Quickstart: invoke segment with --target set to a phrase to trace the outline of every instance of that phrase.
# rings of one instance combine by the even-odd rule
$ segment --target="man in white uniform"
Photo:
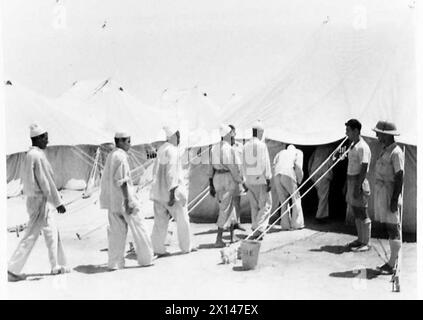
[[[346,192],[347,209],[354,215],[358,239],[348,244],[347,247],[356,252],[363,252],[370,250],[371,226],[371,221],[367,211],[370,194],[370,188],[369,183],[366,177],[371,159],[371,154],[369,146],[360,135],[361,129],[361,124],[357,119],[352,119],[345,123],[346,129],[346,134],[352,146],[348,154],[347,183],[347,194]]]
[[[274,158],[274,182],[281,205],[290,197],[291,197],[290,201],[281,207],[281,212],[282,216],[280,224],[283,230],[300,229],[304,228],[304,220],[300,196],[300,192],[297,192],[298,186],[302,181],[303,177],[302,162],[302,154],[301,150],[296,149],[293,145],[289,145],[286,149],[280,151]],[[290,211],[286,212],[289,207]]]
[[[271,190],[270,180],[272,176],[270,159],[268,150],[264,141],[262,141],[264,131],[263,124],[258,120],[252,127],[252,133],[253,137],[244,145],[244,152],[243,167],[246,187],[248,188],[247,196],[249,200],[251,211],[252,229],[255,231],[251,238],[254,239],[260,238],[261,241],[264,237],[260,237],[263,233],[268,224],[272,205]]]
[[[234,193],[237,188],[239,189],[239,185],[243,183],[243,179],[235,151],[231,146],[232,129],[226,125],[222,125],[220,129],[221,141],[220,143],[213,146],[210,154],[211,162],[209,166],[208,174],[210,187],[210,193],[212,197],[215,197],[218,202],[219,208],[219,213],[217,222],[218,230],[216,241],[216,246],[221,247],[225,246],[222,236],[225,224],[230,224],[231,232],[231,242],[233,239],[233,232],[234,226],[237,222],[234,204]]]
[[[48,132],[36,124],[30,125],[30,135],[32,142],[32,146],[26,154],[22,172],[23,192],[27,197],[26,201],[27,211],[29,215],[29,219],[26,232],[9,261],[8,268],[8,281],[15,281],[24,280],[26,277],[21,272],[42,230],[48,251],[52,274],[71,272],[66,266],[66,259],[59,232],[57,228],[53,211],[55,207],[57,212],[61,214],[66,212],[60,195],[54,182],[53,171],[49,162],[44,152],[48,143]]]
[[[235,208],[236,216],[237,221],[236,222],[233,226],[234,229],[238,229],[242,231],[246,231],[245,230],[241,225],[241,196],[244,192],[245,188],[242,184],[238,184],[234,191],[233,198],[233,203]],[[237,142],[236,139],[236,130],[235,126],[231,125],[228,126],[232,129],[231,144],[232,147],[235,151],[235,153],[239,162],[238,164],[241,166],[241,171],[242,169],[242,164],[241,162],[243,158],[243,146],[242,144]]]
[[[402,205],[402,201],[401,197],[404,171],[404,153],[393,138],[399,134],[394,123],[385,121],[379,121],[373,130],[375,131],[379,142],[382,144],[383,148],[376,162],[375,171],[374,203],[375,219],[385,225],[389,237],[390,253],[389,262],[377,268],[383,273],[388,274],[393,274],[395,269],[402,243],[401,219],[399,209]]]
[[[107,157],[101,181],[100,204],[100,208],[108,210],[108,218],[109,222],[108,233],[108,268],[112,271],[119,269],[123,269],[125,265],[125,258],[124,258],[128,226],[132,232],[138,263],[141,266],[148,266],[152,264],[153,256],[152,245],[144,224],[144,219],[141,215],[139,205],[134,192],[129,163],[128,158],[128,152],[131,146],[130,135],[126,132],[117,132],[115,135],[115,141],[116,147]]]
[[[324,145],[322,146],[317,146],[310,158],[309,161],[308,171],[310,176],[314,173],[311,179],[314,183],[318,180],[321,179],[315,186],[319,200],[318,207],[315,218],[318,222],[322,222],[326,220],[329,216],[329,195],[330,185],[333,178],[333,170],[327,171],[333,164],[332,158],[327,161],[317,172],[315,172],[322,164],[330,156],[333,151],[333,147],[330,145]],[[325,174],[321,180],[323,174]]]
[[[154,224],[151,238],[154,251],[159,257],[170,254],[166,251],[165,244],[169,224],[170,216],[174,218],[176,222],[179,247],[183,253],[188,253],[197,249],[192,247],[192,243],[187,204],[188,196],[188,185],[185,172],[182,166],[181,159],[178,148],[180,141],[180,134],[178,130],[170,127],[165,127],[166,137],[167,141],[158,149],[154,170],[154,176],[150,195],[150,199],[154,201]]]

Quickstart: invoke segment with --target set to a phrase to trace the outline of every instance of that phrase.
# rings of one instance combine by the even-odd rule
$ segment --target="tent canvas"
[[[77,81],[68,90],[54,101],[66,114],[76,114],[81,122],[86,126],[94,127],[106,133],[107,138],[101,142],[113,142],[113,138],[116,131],[125,130],[130,132],[133,144],[138,144],[147,143],[160,140],[162,136],[160,129],[160,124],[164,116],[159,110],[143,103],[129,93],[123,85],[113,79],[110,78],[102,80],[85,80]]]
[[[395,121],[401,134],[397,139],[406,150],[404,190],[403,226],[405,232],[416,232],[417,201],[416,172],[417,136],[415,67],[414,44],[414,29],[410,12],[400,12],[397,23],[379,24],[370,21],[365,29],[350,25],[335,23],[324,24],[318,28],[306,45],[304,49],[282,74],[268,85],[242,100],[224,116],[222,122],[235,124],[239,137],[246,138],[251,137],[251,124],[258,119],[262,120],[265,126],[265,133],[271,158],[282,148],[281,142],[305,146],[312,146],[331,143],[344,137],[345,127],[344,123],[350,118],[358,118],[363,124],[362,134],[370,144],[373,159],[370,169],[369,179],[372,185],[374,180],[373,169],[375,160],[380,151],[380,147],[376,141],[372,129],[380,119]],[[207,210],[208,203],[200,206],[194,213],[200,215],[202,210]],[[369,212],[373,217],[373,207],[371,198]],[[277,207],[277,201],[273,201],[273,210]],[[273,190],[273,200],[277,198]]]

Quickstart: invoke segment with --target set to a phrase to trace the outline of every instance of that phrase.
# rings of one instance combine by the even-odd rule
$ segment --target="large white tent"
[[[281,75],[267,86],[239,102],[237,107],[224,118],[225,122],[234,123],[240,133],[250,137],[252,123],[258,119],[262,120],[266,129],[265,133],[272,158],[282,145],[277,146],[277,142],[283,142],[306,146],[326,144],[343,138],[345,130],[344,123],[351,118],[358,118],[363,124],[362,133],[370,145],[374,161],[381,149],[375,138],[375,133],[371,130],[379,120],[395,121],[401,134],[397,139],[406,150],[404,196],[404,230],[416,232],[416,174],[417,134],[415,69],[414,28],[411,10],[405,6],[404,11],[398,13],[398,21],[383,24],[370,21],[364,26],[334,22],[325,23],[320,26],[308,41],[303,50]],[[372,160],[369,179],[372,184],[374,178],[373,173],[374,164]],[[372,216],[373,207],[370,203],[370,212]]]

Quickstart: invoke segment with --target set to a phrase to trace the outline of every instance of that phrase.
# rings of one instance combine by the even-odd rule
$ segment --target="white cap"
[[[174,134],[179,130],[170,126],[164,126],[163,129],[165,131],[166,137],[167,139],[174,135]]]
[[[262,124],[261,120],[258,120],[254,122],[252,126],[253,130],[254,129],[264,130],[263,123]]]
[[[117,131],[115,134],[115,138],[129,138],[130,136],[130,134],[126,131]]]
[[[30,137],[32,138],[43,134],[47,132],[46,130],[41,127],[36,123],[30,125]]]
[[[290,144],[287,148],[288,151],[292,152],[296,152],[296,149],[294,145]]]
[[[231,132],[232,129],[227,125],[221,125],[219,129],[220,135],[222,137],[224,137]]]

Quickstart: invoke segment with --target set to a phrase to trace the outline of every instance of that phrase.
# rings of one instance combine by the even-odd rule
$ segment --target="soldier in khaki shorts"
[[[368,251],[370,249],[371,223],[367,210],[370,193],[369,183],[366,177],[368,171],[371,158],[371,153],[368,145],[360,135],[361,129],[361,124],[357,119],[352,119],[345,123],[346,129],[346,134],[352,145],[351,149],[348,154],[347,187],[346,199],[348,206],[348,210],[351,210],[354,215],[358,238],[346,246],[353,251],[358,252]]]
[[[378,268],[380,272],[387,274],[393,274],[402,244],[401,229],[401,218],[399,212],[399,208],[401,205],[401,195],[403,182],[404,166],[404,154],[401,149],[394,140],[394,136],[400,135],[397,131],[394,123],[383,121],[379,121],[373,130],[375,131],[379,142],[384,146],[376,162],[375,171],[374,204],[375,216],[375,220],[383,223],[388,233],[390,248],[390,257],[388,262]]]

